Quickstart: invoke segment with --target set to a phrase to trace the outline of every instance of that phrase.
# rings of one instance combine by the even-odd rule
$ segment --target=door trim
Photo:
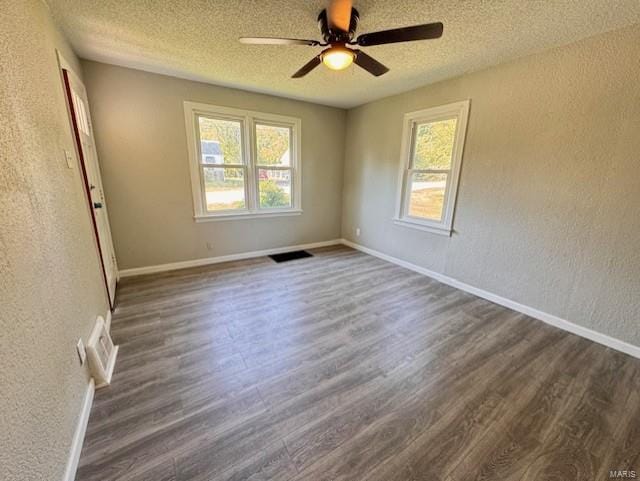
[[[86,199],[93,230],[95,243],[98,253],[105,290],[110,309],[113,310],[115,301],[115,291],[113,301],[111,297],[105,265],[105,260],[103,257],[96,217],[92,205],[92,201],[88,176],[86,169],[85,160],[78,126],[77,124],[69,77],[69,71],[76,75],[58,51],[58,56],[69,117],[72,129],[77,157],[81,168],[83,184]],[[118,275],[116,270],[116,280]]]

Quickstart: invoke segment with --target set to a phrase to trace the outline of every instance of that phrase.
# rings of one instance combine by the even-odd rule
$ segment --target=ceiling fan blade
[[[313,40],[296,39],[286,38],[262,37],[243,37],[239,38],[240,43],[249,44],[272,45],[304,45],[313,46],[320,45],[320,42]]]
[[[352,0],[331,0],[327,12],[328,22],[330,29],[343,31],[348,33],[350,25],[352,8]]]
[[[315,68],[321,63],[321,59],[320,54],[311,60],[296,72],[292,76],[292,78],[300,78],[306,75]]]
[[[360,50],[353,50],[356,54],[354,61],[356,64],[373,75],[376,76],[380,76],[388,72],[389,68],[379,62],[370,56],[366,54]]]
[[[419,40],[435,39],[441,37],[443,32],[443,24],[439,22],[434,23],[419,25],[364,34],[359,36],[356,43],[361,46],[369,46]]]

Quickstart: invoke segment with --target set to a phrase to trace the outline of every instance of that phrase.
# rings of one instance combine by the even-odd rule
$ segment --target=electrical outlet
[[[77,346],[77,352],[81,366],[82,364],[83,366],[86,360],[86,352],[85,347],[81,338],[80,338],[77,343],[76,348]]]
[[[356,229],[356,236],[359,237],[361,232],[359,227],[357,228]]]
[[[68,167],[69,169],[73,169],[74,164],[74,160],[75,160],[73,155],[70,151],[66,150],[64,150],[65,159]]]
[[[212,242],[207,242],[206,245],[208,250],[213,250],[214,246]]]

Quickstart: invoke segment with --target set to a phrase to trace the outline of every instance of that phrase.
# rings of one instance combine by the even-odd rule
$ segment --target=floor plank
[[[314,257],[280,264],[260,258],[126,279],[118,287],[118,305],[112,320],[112,336],[121,347],[112,385],[96,393],[76,480],[80,481],[237,481],[241,480],[314,481],[331,480],[362,481],[572,480],[605,479],[610,469],[638,470],[640,459],[640,362],[418,274],[342,246],[312,250]]]

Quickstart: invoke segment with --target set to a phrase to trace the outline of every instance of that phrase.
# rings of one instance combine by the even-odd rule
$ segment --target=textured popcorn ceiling
[[[303,79],[291,80],[290,75],[318,52],[320,47],[292,46],[253,46],[239,44],[238,36],[279,36],[303,38],[320,38],[316,22],[317,14],[328,2],[320,0],[144,0],[47,0],[54,15],[80,56],[88,59],[218,84],[343,107],[350,107],[504,61],[575,41],[579,39],[640,22],[640,0],[634,0],[372,0],[355,0],[354,4],[361,14],[359,33],[441,20],[445,25],[444,36],[438,40],[370,47],[366,51],[392,69],[388,74],[376,79],[357,67],[336,73],[320,67]]]

